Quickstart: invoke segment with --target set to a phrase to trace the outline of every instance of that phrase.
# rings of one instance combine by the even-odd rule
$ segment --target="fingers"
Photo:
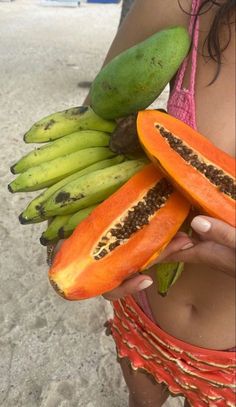
[[[192,229],[196,232],[196,238],[190,238],[186,235],[178,234],[167,247],[165,251],[159,256],[158,261],[166,262],[167,261],[206,264],[213,268],[218,269],[231,275],[235,275],[235,229],[222,221],[206,216],[196,216],[193,220],[191,224]]]
[[[142,274],[138,274],[129,279],[124,281],[120,286],[113,290],[108,292],[103,295],[107,300],[115,300],[122,297],[133,294],[150,286],[153,282],[150,276]],[[160,256],[150,264],[147,266],[150,267],[156,263],[164,260],[168,256],[174,252],[178,251],[183,247],[191,245],[192,246],[193,244],[190,238],[184,232],[179,232],[172,241],[166,248]]]
[[[209,217],[205,216],[197,216],[192,220],[191,226],[194,230],[196,232],[200,235],[201,239],[204,240],[212,241],[219,244],[226,246],[230,248],[235,248],[235,243],[236,237],[235,228],[227,224],[222,221]]]
[[[206,264],[216,269],[226,272],[227,274],[234,275],[235,271],[235,252],[231,248],[215,243],[211,241],[203,241],[190,248],[187,250],[181,250],[178,252],[174,253],[168,257],[168,260],[171,261],[190,263],[199,263]]]
[[[124,281],[120,286],[115,289],[104,294],[103,297],[111,301],[130,295],[131,295],[148,287],[153,283],[152,279],[149,276],[141,274],[133,277],[129,279]]]
[[[131,295],[148,287],[153,283],[151,277],[143,274],[138,274],[129,279],[125,280],[120,286],[113,290],[108,292],[103,295],[106,299],[112,301],[126,296]],[[159,257],[147,266],[150,267],[157,262],[163,261],[166,257],[172,253],[177,251],[182,247],[190,244],[192,247],[192,243],[189,237],[184,232],[179,232]]]
[[[191,238],[186,234],[182,232],[178,232],[180,233],[177,233],[173,240],[169,243],[165,249],[157,259],[157,260],[153,262],[153,264],[165,261],[171,255],[176,252],[177,252],[182,249],[186,249],[191,247],[193,246],[193,242]]]

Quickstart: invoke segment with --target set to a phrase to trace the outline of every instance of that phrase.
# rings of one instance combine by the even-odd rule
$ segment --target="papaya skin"
[[[80,300],[97,296],[111,290],[120,285],[123,280],[137,271],[143,270],[159,255],[176,233],[188,215],[191,206],[178,192],[174,191],[167,200],[165,205],[154,214],[149,223],[131,235],[126,242],[117,247],[104,257],[98,260],[94,259],[93,252],[104,233],[114,225],[124,212],[137,203],[144,194],[164,177],[151,163],[132,178],[115,193],[96,208],[75,230],[71,237],[65,241],[56,255],[52,266],[49,272],[49,278],[54,288],[63,298],[70,300]]]
[[[134,46],[118,55],[103,68],[92,83],[90,94],[91,106],[96,113],[103,118],[110,119],[114,119],[124,117],[137,112],[149,106],[160,94],[173,77],[187,54],[190,46],[190,40],[189,35],[185,28],[180,26],[170,27],[155,34],[139,44]]]
[[[236,205],[235,200],[228,195],[222,192],[217,186],[210,182],[208,178],[189,164],[174,150],[170,146],[162,136],[156,126],[158,123],[168,131],[188,145],[206,163],[224,171],[225,174],[235,179],[235,159],[215,146],[212,142],[183,122],[167,114],[159,112],[155,110],[147,110],[139,112],[137,120],[137,128],[140,142],[150,159],[156,167],[160,169],[179,191],[202,213],[224,221],[232,226],[236,227],[235,213]]]

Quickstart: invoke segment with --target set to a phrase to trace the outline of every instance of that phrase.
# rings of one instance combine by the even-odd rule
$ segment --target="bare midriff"
[[[218,349],[220,350],[229,349],[235,346],[235,305],[234,279],[220,271],[214,270],[205,266],[193,265],[186,265],[183,273],[181,277],[171,289],[166,297],[157,296],[157,287],[155,281],[155,270],[150,270],[150,274],[154,280],[154,284],[147,290],[148,300],[156,323],[164,330],[177,338],[194,345],[210,349]]]

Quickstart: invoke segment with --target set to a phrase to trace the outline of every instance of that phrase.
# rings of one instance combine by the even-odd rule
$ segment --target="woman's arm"
[[[104,60],[103,66],[105,65],[116,56],[127,49],[143,41],[150,36],[159,31],[169,26],[180,25],[188,25],[189,18],[188,14],[184,13],[180,8],[177,0],[136,0],[117,32],[117,33]],[[181,4],[188,13],[190,6],[190,2],[183,0]],[[85,105],[89,103],[89,97],[88,95],[84,102]]]

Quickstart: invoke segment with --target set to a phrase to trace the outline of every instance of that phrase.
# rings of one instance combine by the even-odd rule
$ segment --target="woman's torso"
[[[195,265],[187,264],[180,279],[171,289],[167,297],[163,298],[157,294],[157,289],[155,281],[155,270],[149,270],[155,283],[147,290],[148,300],[154,317],[158,325],[171,334],[187,342],[203,347],[215,349],[225,349],[233,347],[235,343],[235,280],[226,274],[203,265]],[[220,76],[212,85],[208,86],[215,73],[216,65],[213,61],[206,61],[201,54],[203,44],[214,14],[214,9],[200,17],[199,50],[197,66],[195,97],[196,109],[196,122],[198,131],[207,137],[217,146],[231,155],[234,155],[235,141],[235,35],[233,26],[231,43],[224,53]],[[182,87],[188,88],[191,67],[188,65]],[[184,1],[187,12],[191,9],[191,2]],[[182,24],[186,26],[186,15],[182,11],[183,19]],[[178,14],[176,24],[181,24],[180,12]]]

